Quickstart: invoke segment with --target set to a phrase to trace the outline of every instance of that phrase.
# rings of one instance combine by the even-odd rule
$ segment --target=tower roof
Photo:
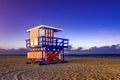
[[[27,32],[29,32],[34,29],[36,28],[40,28],[51,29],[55,31],[56,32],[64,30],[60,28],[51,27],[53,26],[40,25],[40,26],[35,27],[27,30]]]

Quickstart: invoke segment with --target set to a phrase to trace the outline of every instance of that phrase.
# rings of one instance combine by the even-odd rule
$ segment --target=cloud
[[[115,37],[120,40],[120,36]]]
[[[108,41],[113,39],[111,38],[99,38],[96,40],[103,41]]]
[[[6,55],[9,54],[19,54],[17,55],[22,54],[26,54],[29,50],[25,48],[13,49],[15,48],[9,49],[4,49],[0,48],[0,54]]]
[[[103,33],[109,33],[114,31],[111,30],[100,30],[96,32]]]
[[[66,55],[67,54],[120,54],[120,44],[116,44],[118,45],[107,46],[97,47],[93,47],[88,50],[82,50],[82,48],[79,48],[75,50],[65,50]],[[67,52],[68,53],[66,53],[66,52]]]
[[[102,41],[107,41],[114,40],[118,40],[119,39],[120,41],[120,36],[114,36],[112,37],[101,38],[97,38],[97,40]]]
[[[71,45],[68,49],[65,49],[65,54],[120,54],[120,44],[116,44],[118,45],[107,46],[97,47],[93,47],[89,49],[85,50],[83,50],[83,47],[79,47],[79,48],[73,50]],[[14,49],[1,49],[0,47],[0,55],[11,55],[9,54],[19,55],[23,54],[26,55],[26,53],[30,50],[24,49],[26,48]]]

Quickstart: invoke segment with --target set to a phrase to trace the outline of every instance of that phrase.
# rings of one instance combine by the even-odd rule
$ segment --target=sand
[[[43,65],[33,64],[26,64],[27,58],[23,56],[0,56],[0,80],[120,80],[120,58],[68,58],[65,60],[69,61],[68,63],[60,64]]]

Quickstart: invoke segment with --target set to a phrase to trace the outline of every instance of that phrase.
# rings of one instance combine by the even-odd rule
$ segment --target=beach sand
[[[0,56],[0,80],[120,80],[120,58],[68,58],[65,60],[69,61],[68,63],[60,64],[43,65],[39,65],[34,63],[35,64],[26,64],[27,59],[26,58],[25,56]]]

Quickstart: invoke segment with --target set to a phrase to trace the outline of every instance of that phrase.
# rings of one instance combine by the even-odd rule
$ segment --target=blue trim
[[[69,40],[69,39],[60,38],[54,37],[50,37],[46,36],[48,37],[44,36],[40,36],[39,38],[38,36],[38,46],[35,47],[44,47],[47,51],[49,47],[50,52],[51,51],[55,51],[54,50],[56,51],[61,49],[61,50],[65,48],[68,48]],[[32,47],[30,45],[30,39],[29,39],[27,40],[26,41],[26,47],[28,48]],[[51,41],[53,38],[53,44]],[[42,40],[42,41],[39,40],[43,39]],[[45,40],[46,38],[46,42]]]

